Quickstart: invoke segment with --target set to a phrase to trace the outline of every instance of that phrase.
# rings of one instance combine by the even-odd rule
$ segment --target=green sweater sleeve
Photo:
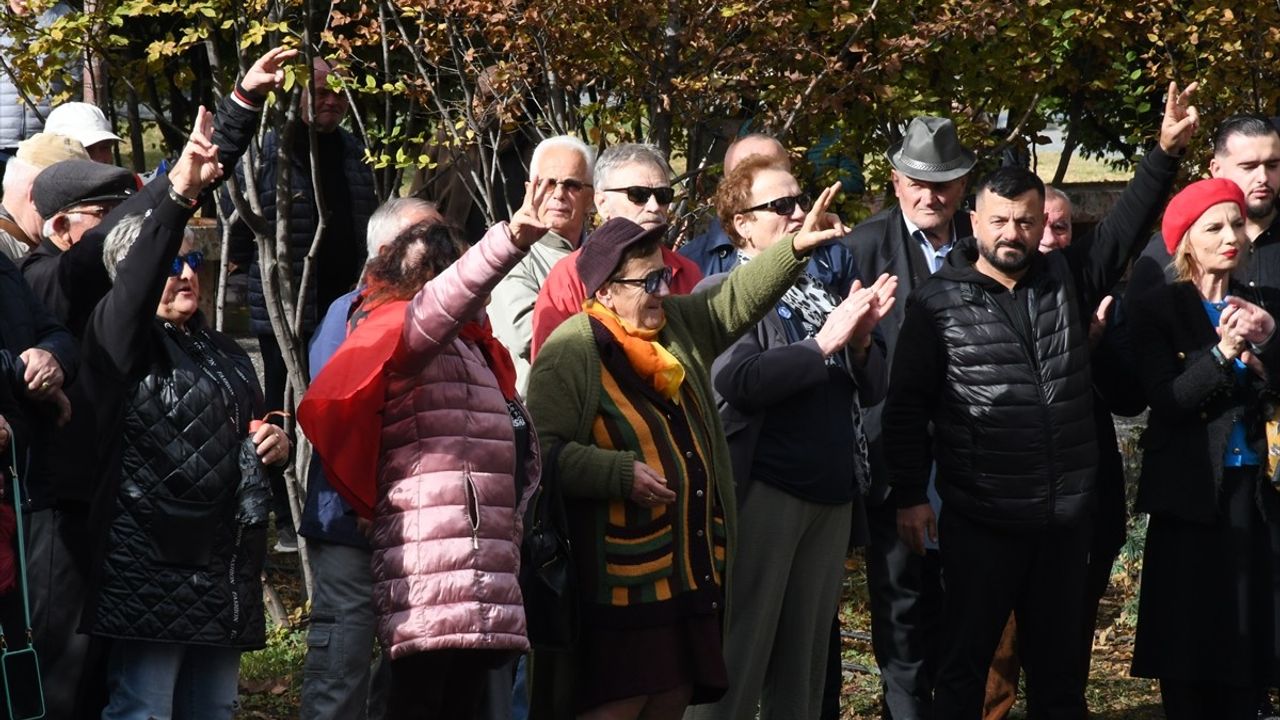
[[[601,392],[600,365],[585,315],[579,313],[561,325],[541,348],[531,370],[527,401],[545,458],[552,447],[562,445],[556,472],[564,496],[599,499],[621,499],[629,496],[633,479],[635,455],[632,451],[609,450],[590,444],[590,434]]]
[[[688,327],[703,357],[714,358],[720,355],[743,333],[755,326],[793,284],[807,261],[807,257],[797,257],[793,247],[794,235],[787,235],[747,264],[736,267],[722,283],[687,296],[672,296],[664,299],[664,308],[668,313],[679,316],[684,326]]]

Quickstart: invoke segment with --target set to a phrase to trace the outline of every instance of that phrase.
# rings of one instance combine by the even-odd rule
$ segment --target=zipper
[[[1041,372],[1041,364],[1035,349],[1035,288],[1028,288],[1027,303],[1029,336],[1019,343],[1034,373],[1038,399],[1047,430],[1052,426],[1048,403]],[[1048,496],[1048,514],[1046,518],[1046,526],[1051,523],[1056,504],[1056,495],[1053,469],[1054,465],[1053,441],[1051,431],[1046,437],[1046,464],[1049,471]],[[983,295],[985,306],[1002,317],[1008,326],[1021,338],[1021,334],[1009,313],[984,290]]]
[[[472,550],[479,550],[478,535],[480,524],[480,515],[478,493],[472,476],[469,462],[465,467],[463,476],[466,499],[466,509],[471,530]]]

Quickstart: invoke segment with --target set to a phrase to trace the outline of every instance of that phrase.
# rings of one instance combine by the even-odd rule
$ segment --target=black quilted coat
[[[181,330],[155,318],[156,307],[190,212],[160,194],[142,226],[141,235],[119,267],[114,286],[93,311],[83,344],[88,361],[81,376],[98,429],[101,466],[93,513],[97,538],[95,570],[81,629],[102,636],[248,648],[262,647],[265,638],[259,574],[265,553],[267,487],[257,460],[244,445],[248,423],[261,408],[261,395],[249,359],[234,342],[204,327],[198,314]]]
[[[96,635],[252,648],[264,645],[264,625],[260,575],[265,554],[268,488],[250,445],[245,463],[240,460],[257,385],[249,358],[230,341],[204,329],[188,334],[156,321],[166,353],[134,387],[124,417],[120,483],[111,520],[97,606],[90,628]],[[226,387],[234,388],[234,401],[229,403]]]

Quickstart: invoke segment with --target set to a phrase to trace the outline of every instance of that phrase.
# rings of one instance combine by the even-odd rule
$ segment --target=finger
[[[1109,295],[1104,298],[1095,311],[1095,317],[1101,322],[1105,322],[1108,316],[1109,312],[1114,300],[1114,296]]]
[[[1165,118],[1177,118],[1179,93],[1176,81],[1170,81],[1166,99]]]
[[[825,214],[825,202],[829,192],[829,188],[821,192],[808,213],[806,213],[800,232],[807,232],[811,231],[817,227],[819,223],[819,219]]]
[[[863,289],[863,285],[860,279],[855,279],[853,283],[850,287],[849,294],[851,295]]]
[[[1185,87],[1179,95],[1179,101],[1185,104],[1189,101],[1191,97],[1199,87],[1198,81],[1194,81]],[[1176,83],[1171,83],[1171,86],[1176,87]]]
[[[825,219],[828,215],[828,209],[831,203],[839,192],[842,184],[838,181],[822,191],[813,207],[812,212],[818,219]]]
[[[887,299],[881,301],[878,307],[879,316],[884,318],[896,303],[897,298],[892,296]]]

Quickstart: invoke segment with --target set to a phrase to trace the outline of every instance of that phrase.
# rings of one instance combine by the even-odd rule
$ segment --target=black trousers
[[[867,551],[867,564],[873,649],[881,674],[886,716],[895,720],[912,720],[932,717],[934,677],[937,670],[943,598],[939,553],[929,550],[924,557],[916,555],[899,539],[896,521],[896,508],[889,500],[867,510],[870,527],[870,544]]]
[[[962,513],[944,508],[938,521],[945,591],[943,618],[942,658],[935,686],[935,717],[939,720],[977,720],[981,718],[988,670],[1011,611],[1016,615],[1020,652],[1027,683],[1027,715],[1030,720],[1084,720],[1086,712],[1080,674],[1071,670],[1072,649],[1078,647],[1083,630],[1085,584],[1091,535],[1087,521],[1076,527],[1016,532],[1003,530],[969,520]]]
[[[388,720],[486,720],[485,700],[494,670],[507,665],[513,656],[512,652],[477,650],[439,650],[413,654],[390,662],[391,684],[386,716]],[[511,676],[508,672],[504,689],[507,699],[511,694]]]

